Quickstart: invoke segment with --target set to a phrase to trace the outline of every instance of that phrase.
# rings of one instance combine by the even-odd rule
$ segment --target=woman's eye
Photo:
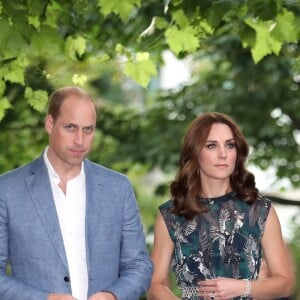
[[[235,143],[229,143],[225,146],[229,149],[231,149],[235,148]]]
[[[205,146],[209,149],[211,149],[215,148],[215,144],[208,144]]]

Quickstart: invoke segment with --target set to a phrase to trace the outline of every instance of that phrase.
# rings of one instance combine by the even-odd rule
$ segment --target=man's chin
[[[70,164],[75,166],[77,165],[81,165],[82,162],[85,158],[85,156],[80,156],[76,157],[72,157],[70,160]]]

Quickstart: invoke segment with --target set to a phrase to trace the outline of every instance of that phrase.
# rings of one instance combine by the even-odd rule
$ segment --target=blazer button
[[[65,276],[64,279],[65,282],[70,282],[70,278],[67,276]]]

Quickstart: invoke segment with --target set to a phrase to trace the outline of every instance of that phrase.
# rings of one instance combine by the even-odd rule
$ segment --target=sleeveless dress
[[[260,197],[252,206],[240,199],[232,192],[219,197],[201,200],[207,208],[207,212],[197,215],[189,220],[182,216],[180,216],[170,213],[173,206],[173,201],[169,200],[160,206],[159,209],[166,224],[170,236],[175,246],[172,259],[172,269],[175,273],[178,286],[183,291],[182,300],[200,300],[204,298],[197,296],[197,285],[199,281],[219,277],[228,277],[238,279],[257,279],[260,267],[262,252],[261,241],[264,231],[266,220],[270,210],[271,202],[268,198]]]

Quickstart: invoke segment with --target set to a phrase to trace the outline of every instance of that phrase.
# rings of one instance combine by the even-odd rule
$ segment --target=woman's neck
[[[201,183],[202,188],[201,191],[201,196],[204,198],[215,198],[226,194],[232,191],[232,189],[229,183],[230,182],[219,182],[213,181],[215,182],[209,182]]]

